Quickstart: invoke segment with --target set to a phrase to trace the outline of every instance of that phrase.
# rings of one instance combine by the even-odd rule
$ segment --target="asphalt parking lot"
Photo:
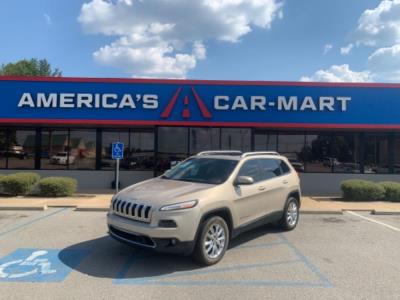
[[[396,299],[400,293],[399,277],[400,273],[400,216],[372,216],[365,212],[347,213],[340,215],[302,215],[298,227],[292,232],[281,232],[268,225],[244,234],[232,242],[230,248],[222,261],[213,267],[200,267],[186,257],[159,254],[131,248],[115,241],[107,236],[105,212],[76,212],[69,208],[58,208],[45,211],[0,211],[0,299],[205,299],[266,299],[270,298],[345,299]]]

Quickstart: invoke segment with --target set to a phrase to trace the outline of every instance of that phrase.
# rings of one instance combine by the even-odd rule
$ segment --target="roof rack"
[[[281,155],[277,152],[273,151],[259,151],[255,152],[247,152],[242,154],[241,156],[242,158],[250,156],[263,155],[277,155],[277,156]]]
[[[242,155],[243,153],[242,151],[234,150],[217,150],[215,151],[203,151],[198,153],[197,156],[214,155]]]

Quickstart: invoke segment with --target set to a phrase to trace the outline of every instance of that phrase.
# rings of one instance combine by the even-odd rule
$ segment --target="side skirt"
[[[232,230],[232,234],[231,238],[235,238],[236,237],[242,233],[260,226],[278,221],[282,218],[283,214],[283,211],[276,211],[278,212],[273,212],[256,220],[246,224],[239,226],[239,227]]]

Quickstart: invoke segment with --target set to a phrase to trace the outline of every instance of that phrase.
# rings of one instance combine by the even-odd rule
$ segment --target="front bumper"
[[[107,220],[110,236],[118,240],[127,244],[143,247],[149,249],[153,249],[160,252],[181,253],[188,253],[192,252],[195,243],[198,224],[198,219],[199,213],[197,208],[187,210],[166,212],[161,212],[157,211],[153,213],[150,223],[141,222],[117,215],[111,212],[107,213]],[[175,221],[176,227],[159,227],[159,220],[170,220]]]

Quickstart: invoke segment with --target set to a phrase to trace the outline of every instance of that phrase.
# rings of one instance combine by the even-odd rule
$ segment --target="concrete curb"
[[[400,211],[388,211],[378,210],[375,210],[371,211],[371,214],[376,215],[400,215]]]
[[[47,205],[31,205],[27,206],[0,206],[0,210],[8,211],[11,210],[16,210],[21,211],[19,210],[36,211],[43,211],[48,209]]]
[[[77,206],[74,211],[89,212],[107,212],[109,209],[109,207],[91,207]]]

